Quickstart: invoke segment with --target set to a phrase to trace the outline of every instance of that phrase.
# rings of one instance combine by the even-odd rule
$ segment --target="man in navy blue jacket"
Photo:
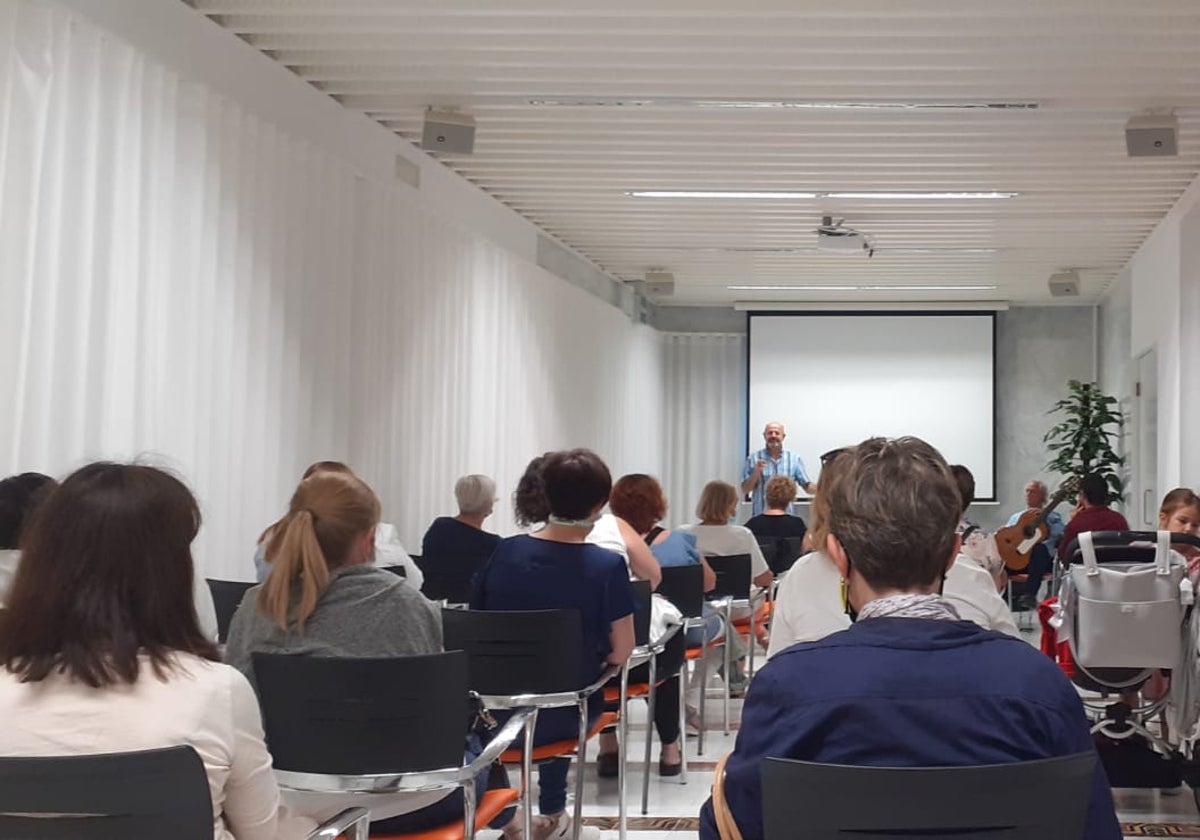
[[[958,491],[941,456],[923,441],[909,438],[897,440],[871,439],[844,453],[824,469],[817,495],[825,495],[827,521],[813,522],[813,532],[846,580],[848,606],[859,618],[850,628],[815,642],[798,644],[775,655],[753,679],[735,748],[727,763],[724,793],[744,840],[763,838],[760,772],[764,757],[773,756],[837,764],[881,766],[944,766],[993,764],[1067,755],[1094,749],[1082,705],[1074,688],[1049,659],[1023,641],[960,620],[951,605],[939,597],[943,576],[957,554]],[[1097,762],[1085,836],[1091,840],[1116,840],[1121,837],[1107,779]],[[714,840],[718,837],[711,798],[701,809],[701,838]]]

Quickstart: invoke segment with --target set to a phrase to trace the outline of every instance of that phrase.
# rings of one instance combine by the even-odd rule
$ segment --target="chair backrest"
[[[206,580],[212,596],[218,627],[218,641],[223,644],[226,642],[232,618],[248,589],[256,584],[247,582],[219,580],[210,578]]]
[[[1154,562],[1156,548],[1157,532],[1139,532],[1099,531],[1092,533],[1098,563],[1115,562]],[[1064,556],[1068,564],[1082,563],[1082,554],[1078,538],[1073,538],[1064,551]],[[1176,549],[1183,545],[1200,548],[1200,537],[1187,534],[1171,534],[1171,546]]]
[[[586,680],[581,671],[581,617],[577,610],[510,611],[442,610],[444,649],[466,652],[468,664],[468,687],[483,695],[509,696],[528,693],[546,694],[583,688]]]
[[[686,566],[666,567],[662,569],[662,579],[657,591],[678,608],[685,618],[696,618],[702,616],[704,599],[703,580],[703,570],[700,564]]]
[[[789,840],[801,833],[812,840],[864,840],[881,837],[985,838],[989,840],[1076,840],[1083,838],[1096,758],[1094,751],[1055,758],[995,765],[915,768],[856,767],[767,758],[762,765],[762,800],[766,840]]]
[[[474,577],[490,557],[485,554],[474,555],[413,556],[425,578],[421,590],[424,595],[431,600],[443,600],[453,603],[467,603],[470,599]]]
[[[253,664],[267,740],[277,770],[344,775],[412,772],[458,766],[462,761],[468,717],[467,658],[460,652],[389,658],[335,658],[253,653]]]
[[[751,559],[749,554],[720,556],[707,556],[706,559],[716,576],[716,587],[707,594],[711,597],[731,596],[742,600],[749,596],[751,583],[750,565]]]
[[[792,537],[770,538],[760,540],[759,544],[769,567],[774,574],[780,575],[788,571],[803,552],[804,536],[796,536]]]
[[[380,567],[383,570],[391,573],[403,579],[407,579],[407,568],[401,565],[388,565]]]
[[[165,838],[176,840],[212,840],[214,827],[212,804],[205,767],[196,752],[189,745],[136,752],[58,757],[0,757],[0,837],[36,840],[95,840]]]

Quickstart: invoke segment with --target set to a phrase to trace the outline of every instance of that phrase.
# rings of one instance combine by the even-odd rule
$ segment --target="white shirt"
[[[628,550],[621,533],[617,518],[612,513],[605,513],[599,517],[586,537],[585,542],[599,546],[621,555],[628,565]]]
[[[784,575],[777,590],[769,640],[768,657],[797,643],[818,640],[849,627],[851,622],[843,607],[840,589],[841,574],[831,560],[821,552],[811,552],[798,559]]]
[[[743,554],[750,554],[751,578],[755,578],[770,570],[753,533],[743,526],[737,525],[712,525],[690,524],[682,526],[678,529],[696,535],[697,549],[704,555],[725,556]]]
[[[424,581],[423,573],[404,548],[399,539],[395,526],[389,523],[380,522],[376,527],[375,540],[375,565],[380,567],[389,566],[402,566],[406,572],[404,582],[420,592]]]
[[[954,606],[962,619],[971,621],[986,629],[996,630],[1018,638],[1020,633],[1013,619],[1010,609],[1000,596],[993,575],[975,560],[961,552],[947,573],[943,588],[943,597]]]
[[[214,840],[289,840],[306,837],[316,822],[280,809],[280,794],[272,773],[271,758],[266,749],[257,700],[247,680],[235,668],[182,653],[175,656],[178,667],[168,672],[166,682],[157,678],[147,658],[143,658],[138,682],[96,689],[57,673],[39,682],[22,683],[6,669],[0,669],[0,749],[4,756],[63,756],[140,750],[188,744],[197,750],[207,773],[213,806]]]

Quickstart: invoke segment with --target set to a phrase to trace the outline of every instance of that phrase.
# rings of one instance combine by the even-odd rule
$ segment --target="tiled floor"
[[[688,738],[689,772],[687,783],[683,784],[678,777],[664,779],[657,775],[658,743],[655,736],[652,752],[648,813],[644,818],[640,812],[642,769],[641,762],[646,726],[645,704],[638,702],[630,703],[631,754],[626,758],[629,762],[627,801],[630,840],[678,840],[696,835],[696,818],[700,807],[708,795],[712,772],[718,758],[733,748],[741,701],[733,700],[732,719],[735,723],[728,736],[721,729],[721,702],[714,697],[709,700],[705,755],[696,755],[697,739]],[[1179,795],[1165,795],[1155,790],[1118,790],[1114,792],[1119,816],[1127,836],[1140,837],[1149,836],[1200,837],[1200,816],[1191,791],[1184,787]],[[617,781],[596,778],[593,762],[589,760],[585,785],[584,821],[601,828],[603,840],[616,840],[615,819],[618,812]],[[1030,630],[1025,633],[1031,644],[1036,642],[1036,631]],[[491,840],[497,833],[489,832],[479,835],[486,840]],[[594,758],[594,743],[589,754]]]

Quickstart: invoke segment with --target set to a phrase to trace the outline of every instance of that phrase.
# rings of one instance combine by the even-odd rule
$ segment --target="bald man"
[[[787,434],[782,423],[769,421],[764,428],[763,435],[765,447],[748,455],[743,467],[741,489],[743,493],[752,493],[752,516],[756,516],[766,511],[765,487],[770,478],[782,474],[791,478],[808,493],[814,492],[815,486],[808,477],[804,464],[799,455],[782,447]],[[787,512],[793,512],[790,504]]]

